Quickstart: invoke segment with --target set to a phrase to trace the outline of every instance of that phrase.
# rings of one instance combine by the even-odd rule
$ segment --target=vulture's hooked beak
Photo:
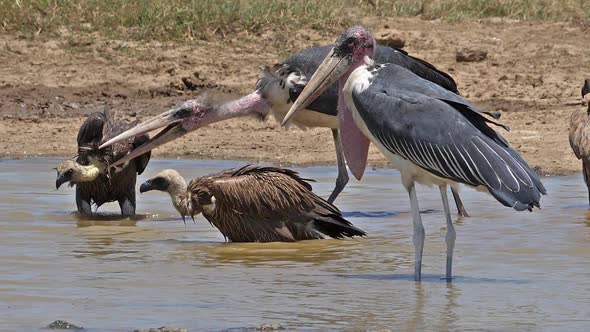
[[[332,50],[326,57],[312,76],[307,84],[282,121],[281,124],[283,126],[299,111],[305,108],[334,83],[352,66],[352,59],[350,55],[344,54],[336,54],[333,48]]]
[[[63,184],[70,181],[72,177],[72,173],[69,169],[67,172],[60,173],[59,171],[57,172],[56,185],[56,190],[58,190],[62,184]]]
[[[184,103],[178,107],[165,112],[137,125],[102,144],[100,148],[108,147],[114,144],[149,132],[164,127],[159,133],[142,145],[130,151],[127,155],[108,166],[113,167],[122,164],[132,159],[180,137],[190,132],[183,127],[183,121],[191,117],[193,109],[193,103],[189,101]]]
[[[148,192],[149,191],[156,190],[153,185],[151,179],[150,179],[141,184],[140,189],[140,193]]]

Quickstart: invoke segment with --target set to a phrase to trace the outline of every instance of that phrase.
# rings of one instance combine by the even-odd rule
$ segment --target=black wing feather
[[[88,156],[96,151],[102,142],[104,127],[107,121],[105,114],[102,112],[95,112],[90,114],[80,127],[77,137],[78,153],[78,158],[77,162],[83,165],[88,165]]]
[[[410,55],[406,52],[399,49],[380,45],[377,45],[374,60],[379,63],[391,63],[405,68],[422,78],[432,82],[454,93],[458,94],[457,84],[449,74],[438,69],[430,63],[422,59]]]

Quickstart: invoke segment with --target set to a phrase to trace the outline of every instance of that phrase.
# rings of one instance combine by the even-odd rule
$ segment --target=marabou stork
[[[104,144],[105,146],[129,137],[162,127],[168,128],[156,136],[153,141],[134,152],[120,162],[163,144],[208,124],[239,116],[256,115],[263,118],[270,112],[277,120],[281,121],[294,101],[305,86],[307,79],[317,68],[322,60],[331,50],[331,44],[307,49],[290,57],[282,63],[270,68],[261,66],[255,92],[237,100],[223,105],[212,103],[203,95],[176,108],[153,118]],[[337,108],[338,90],[335,83],[313,102],[303,112],[292,119],[292,123],[300,128],[315,127],[326,127],[332,130],[338,162],[338,175],[335,188],[327,201],[333,202],[348,182],[348,177],[338,134]],[[378,45],[376,53],[378,59],[405,67],[423,78],[431,81],[452,92],[457,93],[456,82],[448,75],[427,62],[409,55],[401,50]],[[460,215],[467,216],[457,191],[453,186],[452,191]],[[359,180],[363,172],[352,172]],[[497,114],[485,113],[497,118]]]
[[[272,67],[262,67],[259,76],[256,87],[263,95],[271,107],[271,112],[278,121],[282,121],[294,101],[305,86],[309,77],[316,71],[321,62],[332,49],[332,45],[321,46],[309,48],[291,56],[284,61]],[[335,188],[328,199],[329,202],[333,202],[344,188],[349,180],[340,141],[338,128],[337,111],[338,90],[337,84],[333,84],[316,99],[306,107],[306,110],[296,115],[289,122],[301,129],[312,127],[331,128],[336,152],[338,171]],[[376,61],[397,64],[410,70],[417,75],[438,85],[454,93],[458,93],[457,85],[451,76],[425,61],[411,56],[406,51],[381,45],[377,45],[375,52]],[[457,188],[451,187],[459,215],[468,216],[460,199]],[[359,181],[362,176],[362,172],[352,172]],[[499,115],[487,113],[495,118]]]
[[[585,182],[587,186],[589,194],[589,205],[590,203],[590,98],[587,99],[587,110],[578,110],[573,112],[570,119],[569,138],[570,145],[577,158],[582,160],[582,168]],[[583,99],[588,94],[590,94],[590,79],[586,79],[582,88],[581,93]]]
[[[123,216],[135,216],[136,201],[135,192],[136,177],[143,172],[149,162],[151,151],[140,154],[121,167],[110,171],[106,169],[112,164],[149,140],[149,136],[146,134],[137,136],[133,139],[122,140],[108,148],[98,148],[103,142],[127,130],[135,124],[115,120],[107,109],[103,112],[91,113],[81,126],[77,135],[78,153],[76,160],[67,160],[58,164],[57,169],[56,190],[66,181],[72,186],[76,185],[76,201],[78,212],[84,215],[92,215],[91,205],[93,203],[98,207],[105,203],[118,201]]]
[[[309,180],[300,178],[297,172],[287,169],[272,167],[260,167],[248,165],[243,167],[205,176],[192,180],[187,186],[185,181],[176,170],[166,169],[140,185],[140,193],[155,190],[166,192],[170,195],[173,204],[184,220],[186,215],[194,216],[200,213],[231,242],[272,242],[277,241],[288,242],[315,239],[321,239],[325,236],[340,238],[366,235],[365,232],[353,226],[350,222],[343,218],[341,212],[333,205],[313,193]]]
[[[333,48],[313,75],[282,122],[288,122],[296,112],[304,108],[327,88],[339,79],[338,115],[345,158],[352,172],[361,172],[365,167],[369,143],[373,142],[401,173],[402,182],[409,194],[414,227],[415,263],[415,279],[420,281],[422,254],[425,234],[420,215],[414,182],[439,186],[446,216],[447,230],[446,240],[447,248],[446,277],[449,282],[452,277],[452,258],[456,234],[451,219],[446,186],[450,184],[462,183],[482,191],[487,191],[501,203],[520,211],[538,207],[541,194],[547,193],[538,176],[517,152],[509,146],[508,142],[486,123],[493,122],[486,118],[470,103],[462,97],[421,78],[407,69],[395,64],[377,64],[372,59],[375,47],[374,38],[366,28],[356,26],[349,29],[339,37]]]

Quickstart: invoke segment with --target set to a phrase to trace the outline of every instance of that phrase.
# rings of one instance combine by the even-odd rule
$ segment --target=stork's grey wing
[[[375,76],[372,83],[381,86],[388,86],[394,81],[395,86],[402,90],[412,91],[432,97],[455,105],[464,115],[470,119],[480,120],[500,126],[508,131],[508,127],[494,121],[481,115],[483,113],[497,119],[499,116],[493,114],[489,112],[483,112],[461,96],[439,85],[421,77],[407,68],[394,64],[380,64],[376,63],[374,69]],[[504,144],[508,145],[506,141]]]
[[[401,66],[411,71],[420,77],[436,84],[454,93],[458,94],[457,84],[450,75],[438,69],[433,65],[426,61],[412,56],[406,52],[399,49],[381,45],[377,45],[375,52],[374,60],[380,63],[389,63]]]
[[[411,90],[399,88],[398,84],[393,83],[388,86],[373,84],[362,92],[353,92],[353,101],[360,115],[374,137],[389,151],[440,177],[475,186],[484,186],[503,204],[519,210],[530,209],[538,204],[541,194],[545,194],[545,190],[538,176],[514,150],[491,137],[490,131],[496,133],[482,121],[477,122],[467,118],[457,107],[470,104],[466,101],[456,101],[452,103]]]

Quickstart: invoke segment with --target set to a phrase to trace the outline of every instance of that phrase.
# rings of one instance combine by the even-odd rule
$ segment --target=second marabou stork
[[[203,95],[194,100],[188,101],[178,107],[153,118],[103,144],[104,147],[124,139],[166,126],[166,129],[147,144],[133,152],[126,158],[119,161],[120,163],[206,125],[231,118],[252,115],[264,118],[270,113],[279,121],[283,119],[292,104],[306,85],[307,79],[318,67],[322,59],[332,50],[332,44],[306,49],[290,57],[283,62],[272,67],[261,67],[255,92],[239,99],[225,103],[214,103]],[[332,129],[338,164],[338,175],[335,187],[328,200],[332,204],[349,180],[340,142],[337,117],[338,85],[334,83],[303,111],[292,119],[292,123],[299,128],[323,127]],[[411,56],[401,50],[379,45],[376,49],[376,58],[382,61],[394,63],[409,69],[417,75],[436,84],[453,93],[457,93],[457,87],[452,77],[425,61]],[[460,216],[468,216],[460,199],[456,186],[452,186],[452,191]],[[355,169],[351,172],[358,180],[362,175],[362,170]],[[496,114],[486,113],[496,118]]]
[[[446,279],[452,281],[452,261],[456,235],[450,213],[447,196],[447,186],[461,183],[481,191],[488,192],[502,204],[520,211],[539,207],[540,195],[547,193],[538,176],[518,153],[510,147],[509,143],[487,124],[492,121],[484,117],[477,108],[460,96],[418,76],[406,68],[393,64],[379,64],[374,61],[375,41],[371,33],[363,27],[357,26],[346,30],[337,40],[333,48],[313,75],[282,122],[287,123],[298,111],[303,109],[334,83],[338,80],[338,116],[344,154],[349,168],[354,173],[365,169],[368,145],[372,141],[400,172],[402,183],[409,193],[414,229],[415,263],[414,278],[421,281],[421,265],[425,234],[420,214],[415,186],[416,182],[439,187],[446,217],[447,233],[445,238],[447,246]]]

